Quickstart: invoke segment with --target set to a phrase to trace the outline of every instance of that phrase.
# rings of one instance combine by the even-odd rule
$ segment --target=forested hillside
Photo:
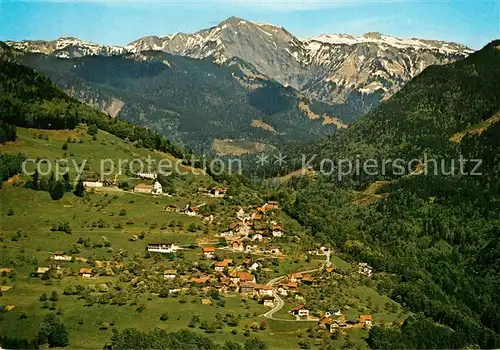
[[[337,157],[361,155],[361,159],[402,157],[408,160],[426,153],[446,162],[444,173],[433,175],[440,166],[426,165],[430,173],[398,177],[389,174],[385,176],[353,177],[339,183],[335,174],[330,177],[317,176],[315,180],[296,178],[281,192],[282,200],[290,214],[311,229],[317,237],[332,244],[346,256],[373,266],[380,290],[416,313],[400,327],[388,328],[373,327],[368,343],[374,348],[462,348],[472,346],[497,349],[500,345],[500,275],[499,271],[500,231],[500,125],[497,118],[490,119],[500,110],[500,41],[495,41],[463,61],[446,66],[429,68],[392,98],[375,109],[346,131],[335,134],[318,147],[322,156]],[[480,176],[448,174],[453,159],[457,170],[459,155],[467,159],[482,159],[481,165],[477,170]],[[363,184],[376,179],[387,179],[381,185],[374,200],[366,201]],[[459,142],[449,139],[459,131],[465,135]],[[463,170],[470,174],[476,164],[466,163]]]
[[[481,50],[470,55],[467,59],[443,66],[430,66],[389,100],[380,104],[348,129],[335,132],[328,140],[319,143],[318,148],[323,155],[335,154],[339,158],[346,155],[361,154],[363,158],[375,157],[420,157],[425,150],[441,156],[452,150],[454,144],[448,139],[454,134],[464,130],[489,118],[500,109],[500,95],[498,91],[498,83],[500,79],[500,41],[494,41]]]
[[[16,62],[7,53],[0,57],[0,125],[2,126],[0,134],[0,142],[11,141],[15,139],[15,126],[45,129],[72,129],[81,123],[95,126],[123,139],[127,138],[131,141],[136,141],[145,147],[161,150],[182,158],[184,154],[180,148],[172,143],[166,138],[153,131],[117,119],[113,119],[70,97],[63,92],[58,87],[42,74],[36,72],[32,69]]]

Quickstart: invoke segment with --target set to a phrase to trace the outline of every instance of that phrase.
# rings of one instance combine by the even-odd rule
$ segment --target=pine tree
[[[73,189],[73,187],[70,181],[69,177],[69,173],[65,173],[63,176],[64,183],[64,187],[66,192],[71,192]]]
[[[39,183],[40,179],[39,178],[39,174],[37,169],[35,169],[35,170],[32,177],[32,189],[35,190],[39,190]]]
[[[75,188],[74,194],[79,197],[84,197],[85,195],[85,188],[81,179],[79,179]]]
[[[63,182],[59,181],[56,181],[50,188],[49,186],[49,191],[50,195],[53,200],[57,200],[61,199],[64,195],[65,190]]]

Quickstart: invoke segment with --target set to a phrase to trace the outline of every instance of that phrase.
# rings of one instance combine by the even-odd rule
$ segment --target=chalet
[[[359,263],[358,266],[358,272],[363,275],[367,277],[372,277],[373,270],[371,266],[366,263]]]
[[[292,291],[297,290],[298,284],[293,282],[289,282],[285,285],[288,289],[288,290]]]
[[[288,276],[289,281],[295,283],[297,283],[301,281],[303,277],[302,274],[303,273],[298,272],[296,273],[294,273]]]
[[[304,307],[306,306],[302,305],[298,305],[290,311],[292,315],[305,318],[309,317],[309,310]]]
[[[241,271],[233,271],[230,275],[231,281],[233,281],[235,283],[241,283],[250,282],[255,283],[255,277],[251,274],[247,272]]]
[[[264,225],[254,225],[253,228],[254,232],[260,234],[264,235],[266,232],[266,226]]]
[[[92,276],[92,268],[81,268],[79,271],[79,276],[82,278],[91,278]]]
[[[202,250],[204,257],[208,259],[213,259],[215,255],[215,252],[216,248],[214,247],[203,247]]]
[[[243,260],[242,265],[243,266],[247,268],[252,265],[252,260],[251,258],[247,258]]]
[[[268,285],[257,285],[256,284],[255,289],[261,297],[268,296],[273,296],[273,290],[272,286]]]
[[[54,252],[51,258],[52,260],[61,261],[71,261],[71,256],[69,256],[65,255],[64,251],[58,251]]]
[[[226,194],[227,190],[224,188],[221,187],[218,187],[210,189],[209,194],[215,197],[224,197]]]
[[[39,278],[41,278],[47,274],[49,272],[50,268],[48,267],[38,267],[36,272],[36,276]]]
[[[177,206],[170,204],[172,205],[168,205],[163,208],[163,211],[168,212],[179,212],[180,210]]]
[[[273,308],[275,303],[275,298],[273,297],[267,297],[263,298],[263,305],[267,307]]]
[[[159,242],[155,243],[149,243],[147,246],[147,250],[148,252],[169,253],[173,253],[177,252],[181,248],[177,246],[173,243],[167,242]]]
[[[201,301],[202,304],[205,305],[211,305],[212,303],[210,299],[208,298],[202,298]]]
[[[231,248],[235,251],[243,252],[245,249],[243,242],[240,240],[236,240],[231,243]]]
[[[281,226],[279,225],[272,225],[270,228],[272,232],[273,237],[282,237],[283,235],[283,231]]]
[[[232,259],[225,259],[222,261],[217,261],[215,264],[215,271],[223,272],[223,271],[231,265],[232,265],[233,261]]]
[[[339,329],[346,328],[348,328],[349,327],[347,323],[339,320],[335,320],[329,319],[327,320],[329,321],[325,322],[325,326],[331,334],[332,333],[333,333]]]
[[[360,315],[359,318],[359,324],[363,325],[364,326],[370,327],[372,324],[372,315],[366,314],[368,315]]]
[[[175,279],[177,276],[177,270],[169,269],[168,270],[164,270],[164,274],[163,272],[164,279]]]
[[[98,180],[90,180],[90,179],[88,180],[83,182],[84,187],[89,188],[99,188],[104,186],[104,184],[102,181]]]
[[[134,188],[134,192],[137,193],[145,193],[149,194],[152,193],[153,187],[153,185],[149,185],[141,183],[141,184],[136,185]]]
[[[251,282],[247,282],[245,283],[240,283],[240,287],[239,292],[242,294],[253,294],[255,291],[255,284]]]

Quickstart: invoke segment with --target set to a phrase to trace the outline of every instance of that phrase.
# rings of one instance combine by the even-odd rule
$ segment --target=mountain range
[[[465,58],[472,50],[461,44],[419,39],[402,39],[377,33],[367,33],[359,37],[344,34],[326,35],[305,39],[299,39],[283,28],[269,24],[259,24],[232,16],[216,26],[190,34],[179,33],[163,36],[149,36],[138,39],[125,46],[109,46],[90,43],[74,38],[61,38],[54,41],[36,41],[6,42],[14,49],[28,53],[71,60],[71,66],[60,60],[25,59],[25,63],[46,73],[72,95],[97,107],[109,114],[149,126],[190,147],[198,146],[199,132],[191,133],[190,126],[181,130],[185,123],[193,120],[193,110],[187,101],[194,95],[182,96],[186,101],[181,108],[170,103],[157,108],[158,100],[166,100],[171,94],[145,93],[155,88],[158,82],[172,87],[172,82],[165,76],[141,80],[142,87],[133,93],[130,87],[133,76],[116,67],[131,67],[130,59],[140,66],[153,59],[170,62],[174,60],[181,66],[185,64],[207,68],[209,63],[213,63],[211,75],[221,71],[224,77],[229,73],[239,86],[235,88],[232,81],[219,82],[239,93],[239,97],[229,99],[252,105],[256,96],[268,96],[267,87],[272,86],[277,96],[288,96],[288,103],[276,103],[272,113],[260,111],[251,106],[252,112],[245,111],[240,113],[244,120],[235,116],[219,117],[224,113],[220,108],[208,109],[196,107],[197,111],[210,115],[203,118],[208,124],[200,124],[204,130],[210,129],[213,135],[202,135],[207,144],[215,139],[246,140],[280,145],[284,140],[316,138],[327,134],[334,126],[343,128],[382,101],[387,99],[428,66],[445,64]],[[117,84],[92,81],[81,75],[82,69],[68,70],[60,67],[81,67],[81,61],[118,62],[120,57],[123,64],[114,65],[113,71],[120,76],[127,75],[127,84],[122,80],[117,94]],[[229,123],[215,123],[216,129],[204,127],[213,124],[212,118],[238,124],[240,131],[221,132]],[[257,125],[272,114],[264,124],[265,135],[249,135],[249,125]],[[180,115],[173,123],[158,115],[158,110],[165,110],[169,116]],[[203,76],[188,78],[193,85],[204,85]],[[208,88],[210,99],[228,99]],[[173,56],[191,58],[197,61],[182,60]],[[142,106],[147,101],[149,105],[137,109],[138,100]],[[162,68],[177,69],[177,65]],[[245,125],[245,132],[241,132],[241,125]],[[314,126],[309,133],[312,119]],[[179,98],[179,90],[174,95]],[[154,86],[149,85],[154,79]]]

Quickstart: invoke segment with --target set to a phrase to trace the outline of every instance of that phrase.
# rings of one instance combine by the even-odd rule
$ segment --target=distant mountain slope
[[[464,60],[444,66],[429,67],[389,100],[382,103],[364,116],[348,129],[336,132],[328,139],[319,143],[318,148],[323,155],[334,154],[340,157],[348,155],[361,154],[365,157],[421,157],[423,152],[443,154],[457,146],[450,140],[452,136],[488,119],[500,110],[500,52],[498,48],[500,41],[494,41],[481,50],[474,53]]]
[[[19,61],[45,73],[70,94],[118,118],[149,127],[198,152],[209,152],[214,139],[227,139],[231,140],[246,139],[273,145],[280,145],[293,139],[316,139],[337,128],[334,124],[326,124],[324,114],[334,117],[337,110],[334,106],[311,102],[291,88],[285,88],[279,84],[256,76],[251,77],[242,73],[240,64],[235,60],[235,64],[221,67],[208,60],[199,60],[158,52],[149,52],[106,57],[92,56],[65,59],[37,54],[25,54],[17,56]],[[300,103],[310,106],[317,114],[312,119],[299,107]],[[259,120],[271,126],[274,132],[254,126]]]
[[[77,40],[73,38],[63,38],[49,42],[35,41],[9,42],[14,48],[27,52],[37,52],[60,57],[80,57],[86,55],[101,55],[105,56],[153,50],[200,59],[208,58],[220,65],[237,65],[249,67],[253,75],[257,74],[300,91],[309,98],[340,106],[341,112],[340,119],[351,122],[381,101],[388,98],[429,65],[440,65],[462,59],[473,51],[459,44],[419,39],[401,39],[377,33],[368,33],[360,37],[354,37],[346,34],[336,35],[324,35],[309,39],[299,39],[283,28],[269,24],[260,24],[235,17],[231,17],[216,26],[191,34],[179,33],[162,36],[149,36],[138,39],[123,47],[104,46]]]

